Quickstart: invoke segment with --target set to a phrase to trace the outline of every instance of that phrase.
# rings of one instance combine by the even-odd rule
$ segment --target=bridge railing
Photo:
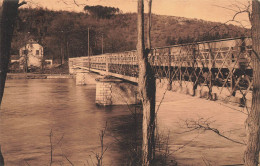
[[[211,98],[214,93],[222,94],[223,98],[228,99],[234,96],[238,96],[246,100],[251,92],[252,84],[252,66],[251,61],[252,49],[251,38],[237,38],[233,39],[226,39],[222,40],[201,42],[188,44],[176,45],[159,48],[153,48],[148,55],[148,60],[153,68],[155,75],[158,79],[166,79],[174,87],[184,87],[192,89],[193,93],[197,90],[206,90]],[[70,58],[69,62],[71,66],[87,69],[104,74],[112,75],[133,81],[137,81],[138,73],[138,59],[136,51],[125,51],[127,52],[115,53],[111,53],[88,57]]]

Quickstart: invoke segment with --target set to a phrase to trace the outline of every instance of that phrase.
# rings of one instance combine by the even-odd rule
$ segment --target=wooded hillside
[[[64,63],[68,57],[87,56],[87,50],[88,28],[90,28],[90,41],[91,55],[101,54],[102,50],[102,37],[103,35],[104,53],[124,51],[136,49],[136,43],[137,37],[136,26],[137,18],[136,13],[116,14],[108,18],[98,18],[86,13],[78,13],[63,11],[52,11],[40,8],[34,9],[28,8],[19,10],[19,16],[14,34],[12,45],[12,54],[18,54],[18,48],[22,46],[28,39],[32,38],[44,46],[45,58],[52,59],[57,63]],[[169,45],[196,41],[209,40],[232,37],[247,36],[248,30],[232,25],[222,25],[218,23],[194,19],[188,19],[179,17],[169,16],[153,15],[152,25],[152,46],[157,47]]]

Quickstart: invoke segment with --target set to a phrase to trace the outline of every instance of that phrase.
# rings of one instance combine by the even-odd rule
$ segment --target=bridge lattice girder
[[[231,96],[238,96],[244,100],[244,104],[248,98],[250,101],[250,95],[252,87],[252,65],[251,61],[252,51],[252,43],[251,38],[238,38],[234,39],[227,39],[223,40],[202,42],[158,48],[153,48],[150,52],[148,59],[153,68],[155,75],[158,79],[167,79],[169,84],[172,86],[180,87],[187,87],[192,86],[193,91],[204,89],[208,92],[210,98],[212,98],[212,94],[216,92],[217,93],[224,98],[228,100]],[[138,74],[138,60],[137,53],[135,50],[118,53],[111,53],[87,57],[70,58],[69,62],[71,66],[88,69],[97,72],[105,73],[132,81],[137,80]]]

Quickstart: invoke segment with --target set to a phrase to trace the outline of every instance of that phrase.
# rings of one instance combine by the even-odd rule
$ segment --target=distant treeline
[[[99,5],[95,6],[90,6],[86,5],[84,8],[84,12],[85,11],[92,16],[96,18],[110,18],[116,14],[119,14],[120,11],[119,8],[109,7]]]
[[[62,11],[52,11],[41,8],[33,8],[20,9],[12,44],[12,54],[18,54],[18,50],[28,39],[32,38],[43,45],[45,58],[52,59],[57,63],[64,63],[70,57],[87,56],[88,50],[88,27],[90,30],[90,49],[91,55],[100,54],[102,53],[102,40],[103,44],[104,53],[132,50],[136,48],[137,39],[136,24],[136,13],[130,13],[122,14],[118,8],[112,8],[99,6],[91,7],[87,5],[81,13]],[[152,46],[154,47],[206,40],[210,40],[233,37],[246,36],[248,30],[232,25],[224,25],[217,23],[194,19],[188,19],[180,17],[153,15],[152,24]],[[96,9],[103,9],[101,10],[94,10]]]

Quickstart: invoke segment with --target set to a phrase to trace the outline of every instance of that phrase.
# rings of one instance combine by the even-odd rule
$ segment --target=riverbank
[[[186,166],[195,165],[193,166],[202,165],[241,165],[243,162],[244,145],[238,144],[228,140],[222,137],[210,130],[205,130],[196,126],[196,125],[205,125],[214,129],[216,129],[222,134],[233,140],[243,143],[246,139],[246,134],[244,124],[246,117],[246,110],[245,108],[226,103],[216,101],[206,100],[202,98],[194,97],[176,92],[165,91],[163,88],[158,88],[156,96],[157,108],[160,103],[160,107],[157,114],[159,128],[166,133],[169,133],[169,150],[174,156],[178,165]]]
[[[73,77],[73,75],[67,74],[42,74],[26,73],[8,73],[7,75],[7,79],[72,79]]]

